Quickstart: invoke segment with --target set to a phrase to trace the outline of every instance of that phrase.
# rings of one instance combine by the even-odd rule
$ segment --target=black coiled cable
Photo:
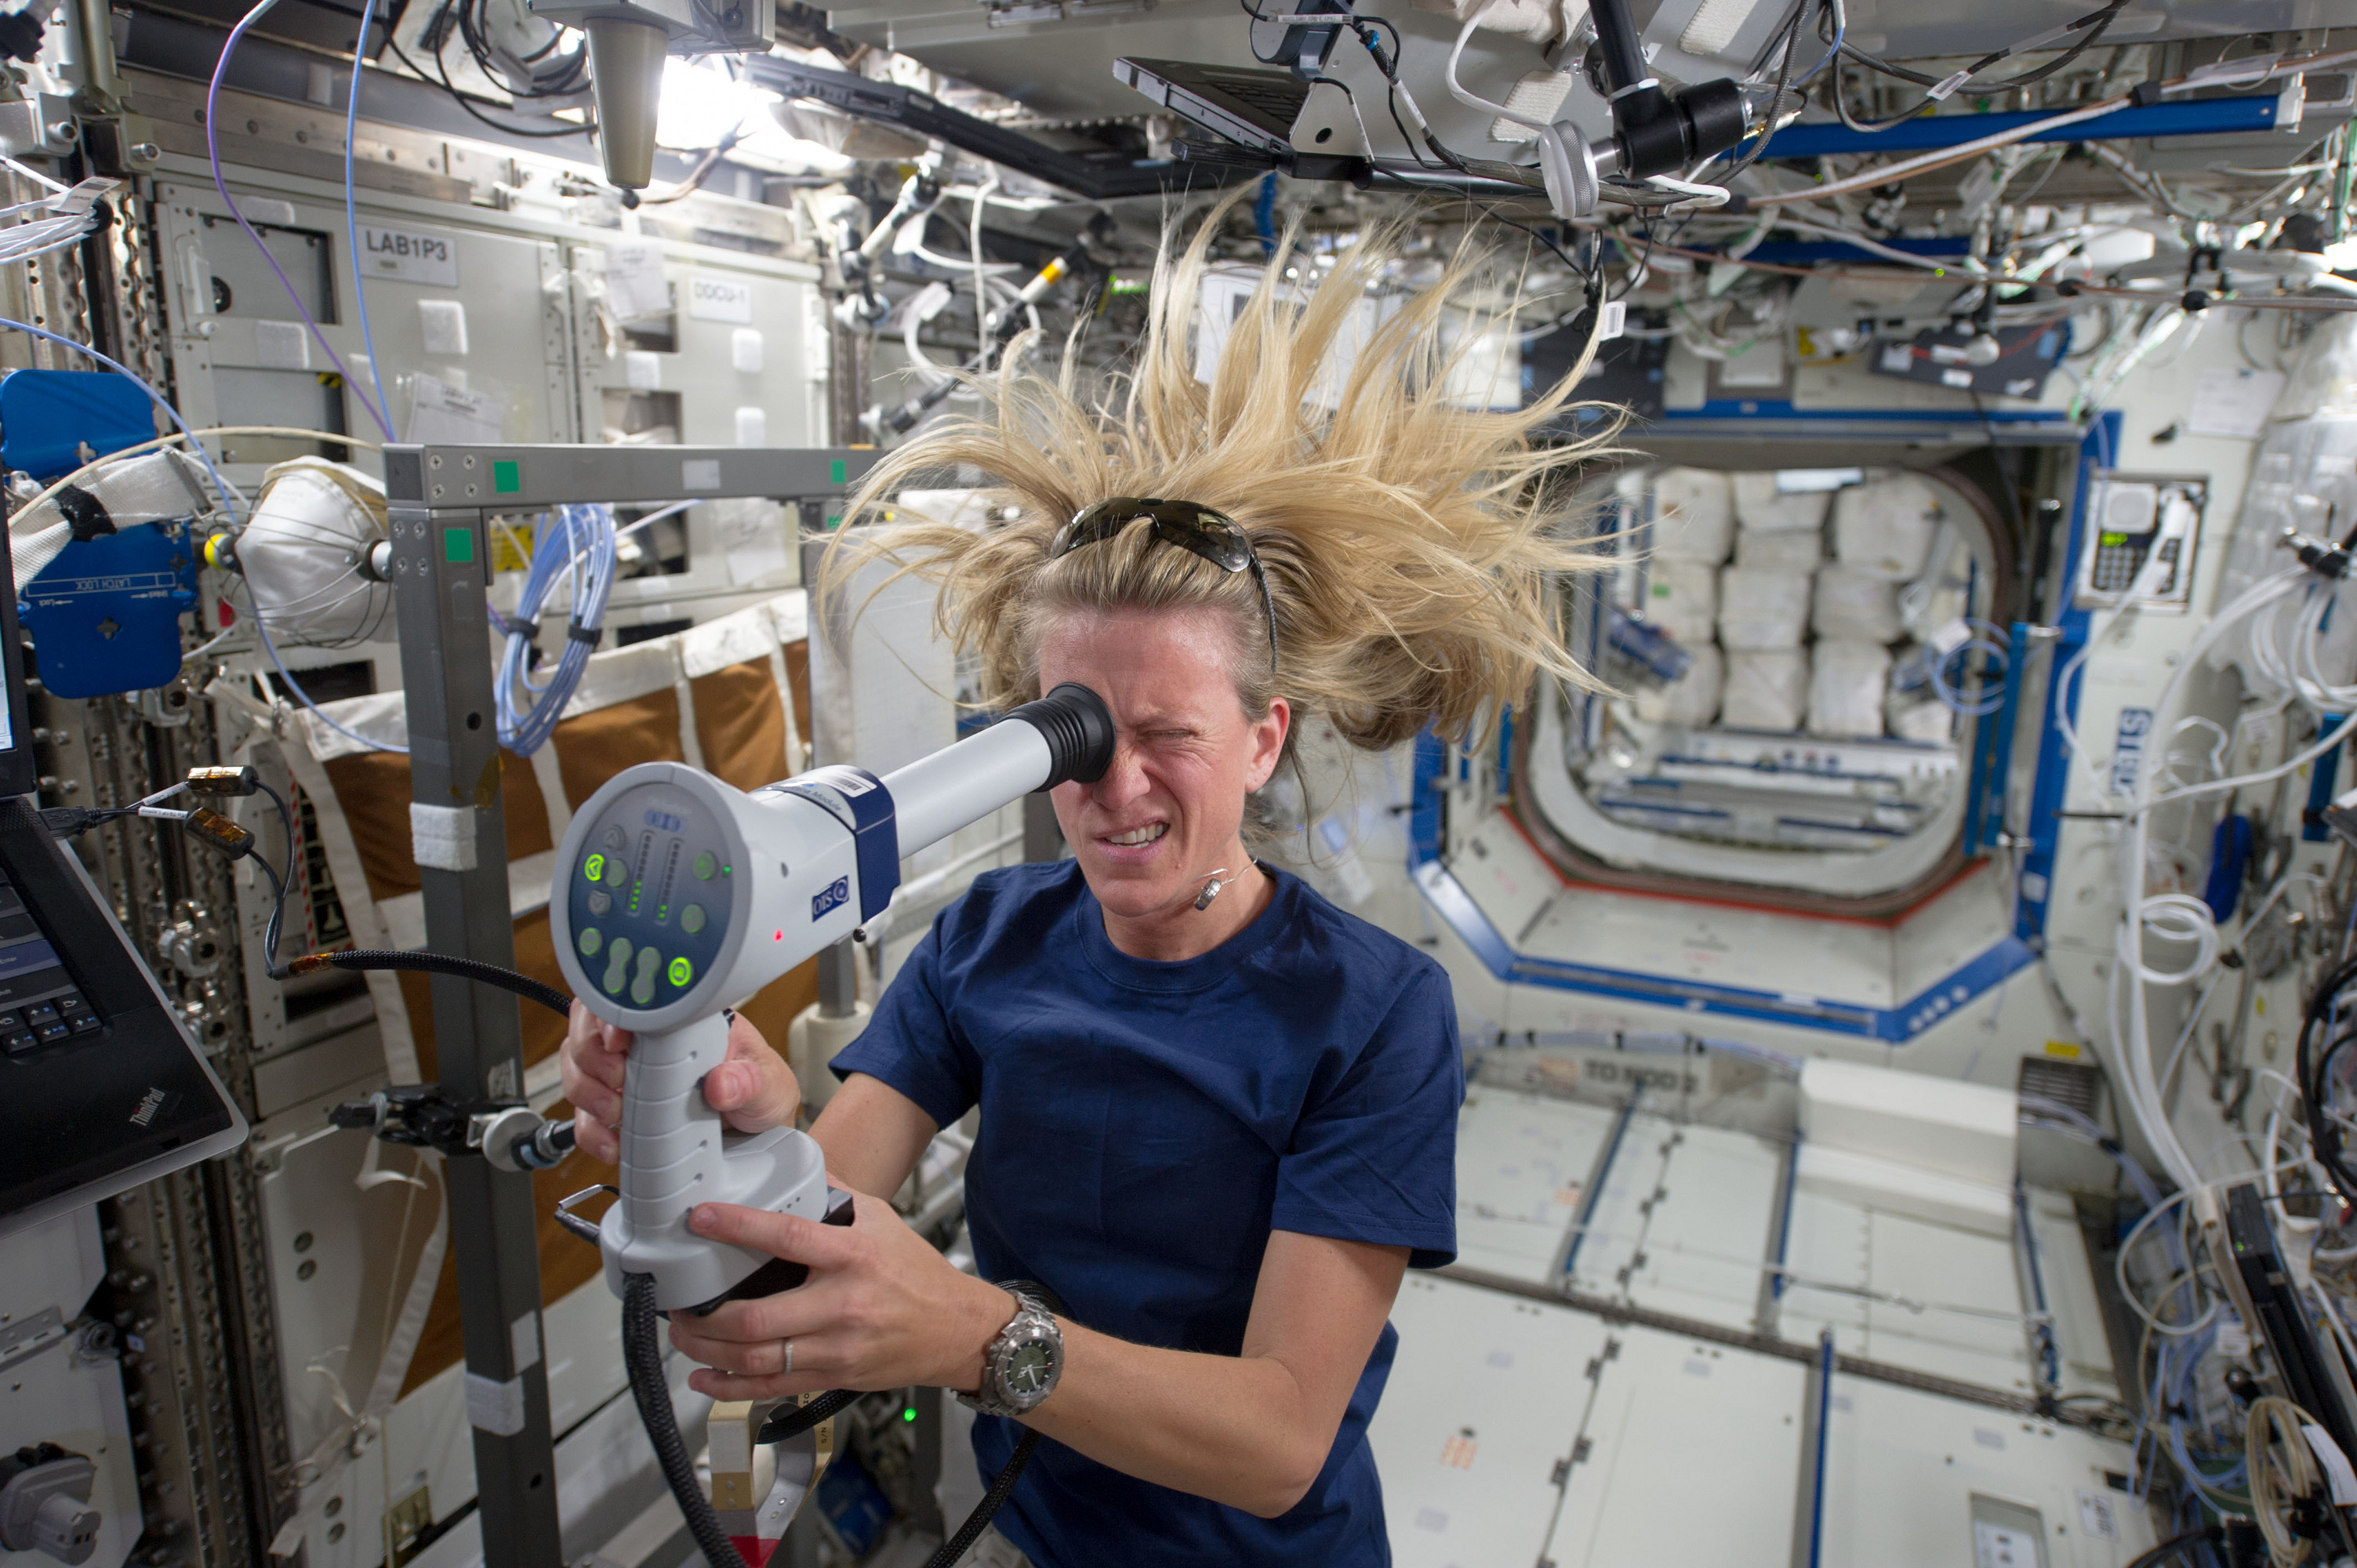
[[[661,1468],[700,1551],[713,1568],[748,1568],[698,1482],[694,1463],[680,1434],[662,1363],[653,1275],[635,1273],[625,1277],[622,1337],[627,1376],[637,1408]]]
[[[328,967],[356,971],[403,971],[452,975],[500,988],[569,1017],[571,1003],[566,994],[526,974],[481,961],[436,952],[387,950],[350,950],[305,955],[287,966],[288,973],[299,974]]]
[[[2296,1048],[2296,1071],[2312,1153],[2343,1201],[2357,1205],[2357,1173],[2352,1173],[2344,1157],[2344,1140],[2340,1127],[2325,1112],[2330,1090],[2330,1072],[2334,1058],[2357,1036],[2357,1021],[2346,1021],[2319,1054],[2316,1046],[2316,1033],[2329,1023],[2336,998],[2357,976],[2357,960],[2338,966],[2322,979],[2308,1000]]]
[[[927,1561],[926,1568],[951,1568],[978,1539],[1012,1490],[1040,1440],[1039,1433],[1027,1429],[1004,1467],[994,1479],[991,1487],[957,1531]]]
[[[622,1334],[625,1365],[630,1390],[659,1465],[694,1537],[712,1568],[747,1568],[699,1483],[693,1460],[680,1434],[662,1365],[653,1276],[635,1273],[625,1276]],[[950,1568],[971,1548],[1010,1494],[1040,1440],[1037,1432],[1027,1431],[983,1498],[958,1530],[927,1560],[926,1568]],[[756,1441],[767,1444],[792,1438],[836,1414],[861,1397],[857,1391],[838,1390],[774,1416],[764,1424]]]

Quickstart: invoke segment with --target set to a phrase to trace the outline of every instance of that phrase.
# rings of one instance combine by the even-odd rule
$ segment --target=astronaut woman
[[[885,458],[854,505],[857,514],[921,477],[964,465],[988,475],[1015,520],[984,529],[863,527],[845,550],[888,555],[941,585],[945,628],[979,658],[994,707],[1074,681],[1103,695],[1116,720],[1115,758],[1101,780],[1052,791],[1071,859],[989,871],[940,916],[881,998],[869,1028],[831,1063],[844,1083],[813,1124],[835,1183],[859,1195],[851,1229],[712,1204],[691,1216],[698,1233],[810,1264],[804,1287],[672,1324],[698,1390],[723,1400],[922,1384],[971,1395],[977,1461],[993,1475],[1028,1426],[1045,1439],[972,1561],[1051,1568],[1387,1563],[1381,1492],[1365,1434],[1394,1354],[1387,1315],[1405,1272],[1454,1256],[1454,1140],[1464,1081],[1450,985],[1431,957],[1332,906],[1293,875],[1255,859],[1252,797],[1288,763],[1312,715],[1359,747],[1391,748],[1426,727],[1469,739],[1543,670],[1584,680],[1559,638],[1551,575],[1589,564],[1556,535],[1540,499],[1547,476],[1593,451],[1530,440],[1565,410],[1578,372],[1519,412],[1469,412],[1445,400],[1444,297],[1472,263],[1402,299],[1394,241],[1376,235],[1342,254],[1305,304],[1274,259],[1201,383],[1189,334],[1216,219],[1156,267],[1149,330],[1128,374],[1093,407],[1062,377],[1012,371],[986,385],[984,416],[945,424]],[[888,1206],[932,1135],[979,1104],[965,1193],[979,1278],[958,1273]],[[583,1149],[612,1160],[629,1036],[576,1006],[563,1065]],[[794,1076],[742,1018],[705,1093],[743,1132],[795,1116]]]

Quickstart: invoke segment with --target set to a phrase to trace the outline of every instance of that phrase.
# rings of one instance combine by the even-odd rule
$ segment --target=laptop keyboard
[[[5,871],[0,869],[0,1052],[14,1056],[100,1030],[102,1022],[67,971]]]

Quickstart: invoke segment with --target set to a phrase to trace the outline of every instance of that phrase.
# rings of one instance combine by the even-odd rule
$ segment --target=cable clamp
[[[504,628],[510,637],[521,635],[529,642],[536,642],[542,628],[537,618],[503,618]]]
[[[602,628],[586,626],[577,620],[568,622],[567,637],[570,641],[588,643],[593,649],[602,638]]]

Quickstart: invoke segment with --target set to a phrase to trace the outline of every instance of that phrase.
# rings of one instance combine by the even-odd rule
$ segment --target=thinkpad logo
[[[145,1094],[129,1119],[133,1125],[145,1128],[164,1107],[167,1099],[167,1091],[159,1088],[151,1088]]]

